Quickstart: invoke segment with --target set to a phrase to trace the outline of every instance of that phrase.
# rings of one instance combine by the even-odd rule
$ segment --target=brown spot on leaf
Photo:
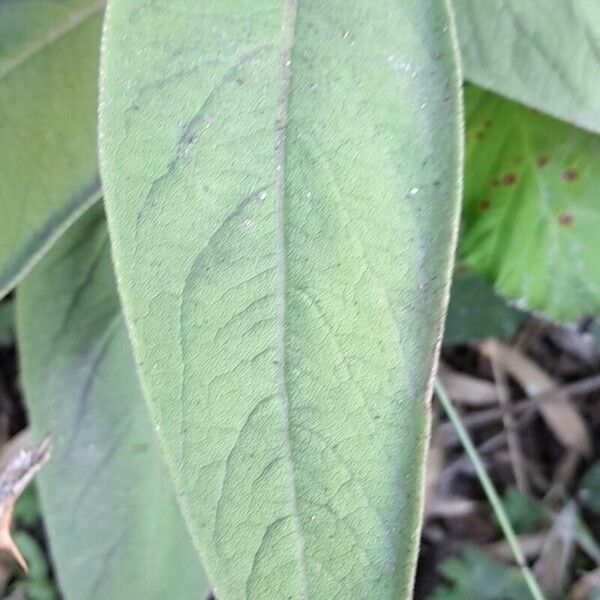
[[[517,179],[516,175],[513,173],[507,173],[502,179],[502,183],[507,186],[511,186],[514,185]]]
[[[542,156],[538,156],[536,161],[538,166],[541,168],[545,167],[548,164],[549,160],[548,156],[544,155],[540,155]]]
[[[575,169],[568,169],[564,171],[562,176],[564,180],[568,182],[572,182],[576,180],[577,179],[579,174],[578,173]]]
[[[484,123],[484,127],[487,129],[491,128],[492,124],[492,121],[488,119]]]
[[[570,226],[573,222],[575,217],[571,214],[566,212],[559,215],[558,221],[560,225],[566,227]]]
[[[479,205],[479,206],[482,211],[485,211],[489,209],[491,205],[491,200],[488,198],[484,198],[480,200]]]
[[[485,139],[485,133],[482,131],[478,131],[476,134],[476,138],[479,140],[481,140]]]

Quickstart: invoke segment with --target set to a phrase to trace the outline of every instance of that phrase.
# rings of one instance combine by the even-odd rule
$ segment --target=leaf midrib
[[[291,517],[294,533],[296,560],[299,567],[299,580],[302,597],[309,598],[303,533],[298,510],[296,482],[290,440],[289,402],[287,388],[286,365],[286,338],[285,334],[286,316],[286,262],[285,239],[285,194],[286,146],[291,78],[291,64],[298,0],[284,0],[279,59],[280,57],[279,91],[277,105],[275,159],[276,256],[277,262],[276,285],[276,308],[277,314],[276,323],[277,395],[284,441],[285,460],[287,467],[288,491],[291,507]]]
[[[64,21],[58,26],[46,32],[39,38],[26,45],[13,57],[0,64],[0,81],[7,76],[14,70],[37,54],[50,46],[74,29],[82,24],[103,10],[106,0],[94,0],[91,3],[77,11],[68,14]]]

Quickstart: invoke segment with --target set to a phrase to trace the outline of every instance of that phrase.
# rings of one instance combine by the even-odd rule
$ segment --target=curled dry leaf
[[[458,372],[452,369],[442,362],[439,368],[439,376],[450,398],[456,403],[468,406],[489,406],[497,403],[498,399],[495,387],[491,382]]]
[[[517,381],[524,389],[527,395],[532,397],[552,391],[558,388],[556,382],[540,367],[516,348],[510,347],[494,340],[488,340],[480,345],[480,351],[487,357],[494,355],[501,367]],[[538,402],[537,407],[543,419],[559,441],[565,446],[577,450],[583,454],[590,454],[591,444],[589,433],[582,418],[575,408],[569,401],[569,397],[565,392],[556,393],[555,399],[550,402]]]
[[[17,500],[39,470],[50,457],[52,445],[49,437],[44,438],[40,444],[31,444],[28,431],[16,437],[9,445],[4,453],[2,470],[0,474],[0,551],[8,553],[14,558],[24,571],[28,570],[27,563],[12,538],[11,527],[14,507]]]

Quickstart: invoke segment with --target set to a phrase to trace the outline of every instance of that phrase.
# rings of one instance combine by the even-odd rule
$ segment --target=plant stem
[[[493,509],[499,524],[510,547],[516,562],[521,570],[532,597],[536,600],[545,600],[545,597],[527,563],[504,507],[471,439],[452,403],[441,381],[437,379],[435,385],[435,391],[443,407],[454,426],[466,452],[472,462],[480,482]]]

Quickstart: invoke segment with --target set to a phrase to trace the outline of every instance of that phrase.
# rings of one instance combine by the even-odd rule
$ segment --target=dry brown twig
[[[494,340],[490,340],[480,345],[480,351],[487,357],[494,355],[501,366],[508,373],[524,388],[528,396],[534,397],[539,394],[557,390],[558,386],[550,376],[535,363],[518,350],[500,343]],[[588,430],[581,416],[570,402],[568,397],[565,393],[556,395],[556,401],[549,403],[537,403],[537,407],[543,419],[559,441],[567,448],[573,448],[583,454],[589,454],[591,450],[591,442]]]
[[[432,508],[439,496],[439,481],[446,461],[445,448],[442,437],[439,433],[437,428],[438,414],[434,407],[432,418],[432,431],[427,458],[427,467],[425,472],[424,501],[424,519],[430,516]]]
[[[577,510],[575,504],[570,502],[555,516],[553,525],[547,535],[541,550],[540,555],[534,566],[534,572],[542,588],[554,597],[561,593],[568,574],[569,566],[574,554],[576,536]]]
[[[500,365],[495,352],[495,346],[492,346],[492,350],[490,356],[491,365],[498,397],[499,403],[505,411],[503,417],[504,427],[506,431],[508,445],[515,481],[519,490],[524,493],[529,493],[529,487],[523,462],[520,440],[513,416],[510,395],[505,373]]]
[[[595,375],[564,385],[550,391],[525,398],[521,398],[514,401],[511,409],[513,413],[520,413],[536,407],[539,403],[545,403],[560,402],[563,395],[576,395],[592,393],[600,389],[600,375]],[[484,409],[475,413],[462,416],[465,425],[471,427],[487,425],[503,418],[505,408],[491,408],[489,409]],[[445,433],[447,429],[451,429],[451,425],[444,423],[439,426]]]
[[[17,500],[38,471],[50,457],[52,446],[50,438],[46,437],[38,444],[31,444],[29,432],[25,431],[14,438],[4,447],[0,461],[2,468],[0,475],[0,551],[5,552],[12,556],[24,571],[28,570],[27,563],[13,540],[11,529],[14,507]]]

